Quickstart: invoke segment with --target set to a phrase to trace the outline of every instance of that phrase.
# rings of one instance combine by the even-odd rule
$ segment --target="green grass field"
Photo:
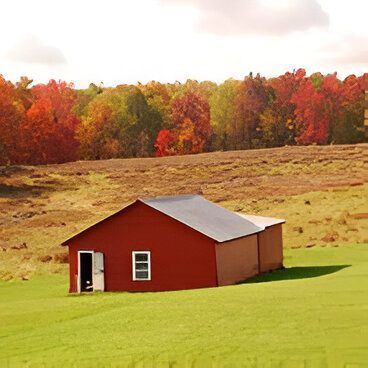
[[[67,295],[68,281],[65,273],[35,277],[28,281],[14,280],[0,283],[0,367],[189,367],[193,368],[218,367],[322,367],[345,368],[368,367],[368,245],[300,249],[285,250],[285,269],[238,285],[219,288],[163,293],[109,293],[77,296]]]
[[[349,368],[368,367],[368,251],[367,170],[368,144],[336,146],[300,146],[159,158],[75,162],[60,165],[0,167],[0,291],[0,367],[111,367],[220,368],[224,367],[301,368],[324,367]],[[68,295],[67,263],[66,249],[59,246],[61,242],[82,229],[120,209],[138,196],[171,195],[197,193],[231,210],[286,219],[284,229],[285,264],[287,269],[252,279],[243,284],[221,288],[165,293],[111,293],[77,296]]]

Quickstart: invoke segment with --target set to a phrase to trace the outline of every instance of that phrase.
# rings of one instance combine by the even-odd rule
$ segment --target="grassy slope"
[[[147,196],[184,193],[201,193],[207,198],[231,209],[256,214],[278,216],[287,220],[284,230],[284,247],[332,246],[362,243],[368,243],[368,218],[356,218],[357,214],[367,213],[368,182],[368,145],[333,146],[287,147],[273,149],[209,153],[194,156],[82,162],[35,167],[14,167],[0,169],[0,279],[30,277],[34,274],[65,272],[67,266],[57,262],[55,255],[65,251],[59,245],[64,239],[119,209],[139,196]],[[43,262],[39,259],[45,256],[53,257],[50,262]],[[11,249],[25,242],[27,249]]]
[[[269,367],[355,367],[368,365],[368,249],[365,244],[349,246],[354,243],[368,243],[368,228],[366,215],[368,191],[367,145],[322,147],[288,147],[277,149],[218,153],[159,159],[115,160],[32,167],[0,168],[0,251],[0,278],[13,281],[0,283],[0,367],[82,367],[107,366],[152,367],[152,362],[161,367],[252,367],[256,366]],[[67,296],[66,265],[57,262],[55,255],[63,252],[59,245],[63,239],[120,208],[137,196],[173,194],[178,193],[198,193],[233,210],[282,217],[287,219],[284,233],[287,270],[256,278],[250,283],[223,288],[152,294],[107,294],[80,296]],[[46,255],[54,257],[50,262],[42,262],[39,258]],[[28,246],[24,249],[11,249],[24,242]],[[18,279],[40,274],[27,282]],[[268,279],[275,282],[259,282]]]
[[[220,288],[164,293],[129,294],[125,293],[111,293],[77,296],[67,296],[67,278],[63,275],[39,276],[27,282],[18,281],[0,282],[0,367],[122,367],[153,367],[153,361],[156,367],[314,367],[366,367],[368,363],[368,247],[361,245],[336,248],[319,248],[286,250],[287,270],[272,273],[273,282],[250,283]]]

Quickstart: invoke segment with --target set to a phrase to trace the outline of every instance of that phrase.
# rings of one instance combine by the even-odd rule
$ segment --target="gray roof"
[[[173,218],[186,225],[211,238],[218,242],[223,242],[253,234],[257,233],[265,229],[256,225],[250,221],[237,214],[211,202],[198,195],[182,195],[180,196],[172,196],[138,199],[143,203]]]
[[[235,213],[238,215],[244,218],[258,226],[262,228],[264,228],[275,225],[285,223],[285,220],[271,217],[258,216],[245,214],[239,213]]]

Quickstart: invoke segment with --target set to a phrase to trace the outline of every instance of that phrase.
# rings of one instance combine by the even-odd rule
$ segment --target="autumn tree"
[[[76,92],[77,96],[76,98],[76,102],[74,106],[73,111],[81,120],[83,116],[87,114],[88,105],[97,95],[102,93],[103,89],[102,85],[97,86],[93,83],[90,83],[88,88],[86,89],[77,90]]]
[[[199,82],[195,80],[188,79],[185,83],[177,83],[172,86],[172,93],[173,99],[181,98],[186,94],[191,93],[195,94],[201,97],[206,100],[209,100],[212,95],[216,90],[217,86],[216,83],[209,81],[205,81]]]
[[[172,124],[170,128],[161,131],[158,136],[155,143],[156,153],[159,156],[167,154],[181,154],[198,153],[203,151],[212,134],[212,128],[210,124],[210,113],[208,101],[202,97],[192,92],[188,92],[182,96],[175,99],[172,104],[171,113]]]
[[[178,154],[198,153],[203,151],[206,143],[209,139],[212,133],[212,129],[210,123],[210,113],[208,101],[199,95],[192,92],[188,92],[181,97],[175,100],[172,105],[172,112],[171,116],[177,131],[178,141]]]
[[[78,132],[78,137],[81,143],[81,152],[83,158],[90,159],[103,159],[117,157],[135,157],[152,155],[154,151],[154,142],[161,127],[161,120],[159,114],[150,107],[141,91],[136,86],[119,86],[113,89],[107,89],[92,100],[88,107],[87,115],[82,119],[82,125]]]
[[[336,121],[332,128],[332,139],[334,143],[342,144],[363,142],[365,138],[363,121],[364,109],[364,85],[363,87],[364,76],[359,77],[359,78],[354,75],[349,75],[342,83],[341,88],[343,113],[340,119]]]
[[[133,157],[142,157],[154,155],[154,143],[158,133],[162,127],[163,123],[163,118],[159,111],[150,106],[142,92],[135,86],[123,86],[121,87],[117,87],[120,93],[125,96],[126,105],[128,114],[133,117],[135,123],[131,127],[129,130],[129,134],[131,138],[131,149]]]
[[[75,131],[79,123],[78,119],[72,111],[76,96],[72,85],[65,82],[52,80],[46,85],[37,85],[32,88],[33,102],[31,106],[27,111],[21,125],[20,142],[22,157],[23,162],[31,164],[58,163],[76,160],[77,158],[78,142],[75,137]]]
[[[267,85],[269,86],[269,102],[267,107],[260,116],[260,128],[262,135],[262,143],[268,147],[281,146],[287,144],[295,144],[295,139],[298,132],[295,113],[295,104],[291,101],[292,97],[298,90],[301,83],[305,77],[305,69],[300,69],[291,73],[288,72],[283,75],[276,78],[272,78],[267,81]]]
[[[236,113],[236,117],[231,127],[231,144],[233,149],[245,149],[254,148],[259,145],[260,134],[258,130],[260,122],[260,116],[267,106],[268,100],[268,96],[265,85],[265,78],[263,78],[258,74],[254,78],[251,72],[250,75],[243,80],[239,86],[235,100]]]
[[[138,84],[138,87],[141,91],[145,97],[148,105],[154,111],[160,116],[161,120],[161,124],[164,128],[170,126],[170,112],[171,96],[172,98],[170,89],[167,85],[154,81],[152,81],[146,84]]]
[[[329,122],[324,111],[324,99],[321,93],[315,89],[311,80],[312,79],[306,79],[297,92],[293,96],[292,101],[296,106],[295,112],[298,123],[301,127],[301,133],[297,138],[297,142],[303,144],[308,144],[315,143],[322,144],[327,143],[329,126]]]
[[[153,81],[146,84],[122,85],[112,88],[90,84],[87,89],[75,90],[72,84],[52,80],[46,85],[37,85],[31,88],[32,80],[24,76],[14,84],[0,76],[0,164],[33,164],[56,163],[79,159],[102,159],[116,157],[137,157],[196,153],[217,149],[243,149],[290,144],[306,144],[351,143],[363,142],[365,138],[363,121],[364,101],[363,85],[368,75],[359,76],[351,75],[342,81],[334,74],[324,75],[318,72],[306,77],[303,68],[299,70],[266,80],[259,75],[250,75],[242,81],[228,80],[219,86],[211,81],[200,82],[193,80],[165,84]]]
[[[22,76],[19,81],[15,83],[15,92],[17,101],[21,104],[23,111],[24,111],[28,110],[31,106],[33,102],[34,98],[31,87],[30,86],[33,82],[33,80],[25,76]]]
[[[232,131],[231,127],[237,123],[235,122],[236,116],[236,110],[235,101],[239,87],[241,82],[231,79],[229,79],[223,83],[215,90],[210,99],[211,124],[213,128],[214,132],[213,149],[217,150],[221,149],[225,150],[231,148],[229,139]]]
[[[91,159],[95,160],[111,158],[119,156],[121,149],[121,136],[120,138],[121,130],[116,122],[119,111],[114,112],[111,103],[106,96],[107,92],[97,97],[89,104],[87,113],[82,119],[81,124],[77,132],[77,137],[80,143],[80,154],[83,159]]]
[[[322,81],[314,82],[312,78],[305,79],[301,84],[299,89],[293,96],[292,101],[296,106],[295,112],[298,123],[301,127],[300,135],[297,138],[298,143],[305,144],[309,144],[313,143],[320,144],[325,144],[331,142],[333,137],[334,126],[342,118],[343,110],[343,105],[342,84],[337,78],[336,73],[325,76]]]
[[[176,155],[177,151],[176,146],[177,146],[178,138],[176,132],[171,131],[168,129],[162,129],[158,134],[157,138],[155,142],[155,148],[156,156],[160,157],[165,156],[169,156]]]
[[[1,74],[0,77],[0,165],[19,162],[19,144],[20,126],[24,113],[24,107],[21,100],[18,98],[16,88],[11,82],[5,80]]]

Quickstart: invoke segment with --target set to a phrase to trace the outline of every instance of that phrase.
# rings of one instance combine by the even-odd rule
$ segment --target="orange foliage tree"
[[[166,129],[160,132],[155,144],[156,151],[156,155],[160,156],[167,152],[171,154],[185,154],[198,153],[203,151],[213,132],[210,123],[210,112],[208,100],[193,92],[186,92],[182,96],[175,99],[172,104],[171,112],[171,116],[173,128],[170,131]]]
[[[19,144],[20,126],[24,113],[24,108],[21,100],[18,99],[16,87],[10,82],[5,80],[1,74],[0,77],[0,165],[19,162]]]

